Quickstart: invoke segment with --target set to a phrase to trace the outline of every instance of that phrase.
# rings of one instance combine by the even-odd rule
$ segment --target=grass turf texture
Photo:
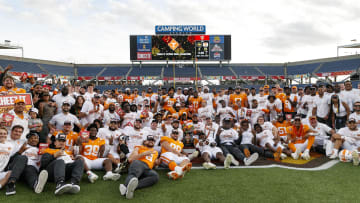
[[[135,191],[134,199],[130,202],[224,202],[341,202],[353,202],[358,201],[358,193],[360,186],[360,176],[358,175],[360,168],[354,166],[350,163],[339,163],[328,170],[320,171],[301,171],[286,169],[275,168],[259,169],[234,169],[226,170],[222,169],[205,171],[206,170],[193,170],[180,180],[174,181],[167,179],[166,174],[167,170],[159,170],[160,181],[152,187]],[[95,172],[101,175],[95,184],[90,184],[84,175],[81,185],[81,190],[79,194],[75,195],[66,194],[61,196],[54,196],[55,183],[49,183],[47,184],[42,194],[35,194],[22,182],[17,184],[17,194],[9,197],[5,196],[5,189],[1,189],[0,194],[0,202],[7,202],[103,202],[128,201],[118,193],[119,184],[124,182],[125,176],[124,174],[119,181],[104,181],[100,179],[104,173],[100,172]]]

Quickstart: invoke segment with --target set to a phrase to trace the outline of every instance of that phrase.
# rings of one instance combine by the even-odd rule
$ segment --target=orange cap
[[[14,103],[16,104],[20,103],[24,103],[26,102],[22,99],[16,99]]]
[[[269,85],[264,85],[264,88],[269,88]]]

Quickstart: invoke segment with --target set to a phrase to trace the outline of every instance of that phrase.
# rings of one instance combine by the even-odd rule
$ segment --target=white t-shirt
[[[358,124],[358,128],[360,128],[360,123],[359,125],[360,118],[360,114],[358,114],[355,112],[351,114],[350,113],[349,119],[353,119],[351,118],[355,119]]]
[[[235,116],[235,114],[234,110],[230,107],[226,106],[228,107],[219,107],[217,111],[218,114],[220,114],[220,121],[221,123],[223,119],[227,117],[232,117],[230,113],[234,114]]]
[[[252,143],[253,137],[254,137],[252,132],[250,127],[249,129],[248,127],[248,130],[242,133],[242,137],[241,144],[254,144]]]
[[[4,142],[6,143],[0,143],[0,172],[3,172],[6,167],[7,166],[11,156],[14,154],[14,145],[11,143],[7,141]]]
[[[87,116],[82,118],[81,119],[81,124],[84,125],[88,124],[89,123],[93,123],[94,120],[100,118],[102,113],[103,113],[104,109],[103,105],[101,104],[98,105],[99,111],[97,112],[89,113],[90,111],[95,109],[95,107],[92,101],[86,101],[83,105],[81,112],[87,114]]]
[[[28,127],[30,118],[30,116],[24,112],[23,115],[23,119],[20,118],[14,111],[15,110],[12,110],[8,112],[8,113],[14,116],[14,119],[10,128],[8,128],[9,133],[13,126],[18,125],[22,126],[24,129],[22,134],[21,139],[26,139],[26,136],[29,132],[30,131]],[[1,114],[0,116],[2,119],[3,115],[3,114]]]
[[[110,145],[110,139],[113,138],[113,146],[117,146],[119,143],[119,138],[123,132],[122,131],[121,129],[117,129],[113,131],[108,128],[110,127],[106,127],[104,128],[100,128],[97,134],[97,137],[104,139],[106,145]]]
[[[258,103],[258,107],[262,108],[262,109],[266,108],[266,104],[268,100],[267,98],[269,97],[265,95],[263,96],[258,95],[257,99]]]
[[[359,100],[358,96],[357,91],[353,90],[348,91],[344,90],[345,91],[341,91],[339,97],[341,102],[342,101],[344,101],[349,107],[351,112],[353,109],[353,104],[358,100]]]
[[[342,136],[354,138],[355,140],[355,145],[358,147],[360,147],[360,136],[357,135],[360,135],[360,129],[357,129],[353,131],[348,128],[349,127],[343,127],[345,128],[341,128],[337,133]]]
[[[128,137],[128,141],[127,144],[130,152],[132,152],[133,151],[135,146],[137,146],[142,145],[144,140],[147,138],[148,132],[143,130],[144,129],[135,130],[134,127],[131,127],[129,126],[123,129],[123,133]]]
[[[56,95],[52,98],[56,103],[58,108],[57,109],[57,114],[62,112],[62,108],[63,102],[67,101],[68,103],[69,101],[70,105],[74,105],[75,103],[75,99],[70,95],[65,96],[65,98],[61,93]]]
[[[274,138],[274,137],[271,131],[269,130],[264,130],[260,133],[257,133],[256,135],[256,139],[260,146],[265,147],[266,143],[272,143]]]
[[[142,130],[147,131],[147,135],[153,135],[155,140],[155,142],[154,147],[155,147],[159,146],[160,140],[160,139],[163,135],[163,133],[161,129],[160,128],[156,128],[156,130],[151,129],[151,127],[146,127]]]
[[[120,120],[120,118],[118,114],[114,111],[114,112],[112,113],[111,114],[109,110],[105,110],[104,112],[104,116],[103,121],[105,125],[109,125],[109,124],[112,119],[116,119]]]
[[[212,106],[208,105],[209,106],[199,108],[198,110],[198,114],[199,118],[203,119],[203,121],[206,117],[210,117],[212,118],[215,116],[213,116],[215,112]]]
[[[84,94],[85,101],[91,101],[94,96],[96,93],[95,92],[91,93],[87,92]]]
[[[213,94],[211,93],[202,93],[201,92],[200,97],[202,97],[203,100],[207,102],[207,106],[212,106],[212,102],[214,98],[213,99]]]
[[[39,150],[38,148],[27,144],[26,148],[27,146],[28,148],[21,154],[24,155],[28,158],[27,166],[28,165],[34,166],[37,170],[39,170],[40,162],[40,155],[38,154]]]
[[[184,94],[180,93],[181,94],[176,93],[175,92],[174,97],[177,101],[178,102],[180,103],[182,101],[186,101],[185,96]]]
[[[307,118],[308,117],[312,115],[312,110],[314,106],[315,100],[317,99],[316,95],[314,96],[309,95],[305,95],[302,99],[302,104],[308,103],[307,104],[307,109],[303,108],[305,114],[306,111]]]
[[[21,139],[15,140],[11,139],[11,138],[9,135],[7,142],[11,143],[13,146],[13,150],[11,156],[13,155],[20,150],[20,149],[23,145],[23,144],[27,142],[27,140],[25,139]]]
[[[150,111],[148,111],[147,114],[148,116],[144,119],[142,119],[143,123],[142,121],[142,125],[143,129],[145,127],[150,127],[151,122],[153,119],[153,113]],[[146,114],[145,111],[138,111],[137,114],[136,118],[138,119],[139,117],[140,119],[142,114]]]
[[[262,110],[263,108],[258,106],[256,109],[248,109],[247,114],[251,116],[250,117],[251,125],[255,125],[253,124],[257,123],[257,121],[260,116],[264,116],[264,114],[265,114],[263,110]]]
[[[75,124],[79,125],[80,123],[77,117],[74,115],[70,113],[64,114],[63,112],[58,114],[57,114],[53,117],[52,118],[49,122],[50,124],[55,125],[56,129],[59,130],[63,130],[64,121],[70,121],[73,129],[74,125]]]
[[[204,128],[204,130],[203,131],[208,138],[210,137],[215,140],[216,139],[216,135],[218,131],[219,127],[219,125],[214,122],[213,121],[211,125],[206,125],[205,123]]]
[[[317,108],[316,115],[317,116],[321,118],[323,118],[328,115],[330,109],[328,104],[330,99],[331,98],[323,94],[323,97],[320,97],[318,94],[314,102],[314,107],[316,107]]]
[[[237,139],[239,138],[238,134],[235,130],[231,128],[226,130],[222,128],[222,131],[219,136],[220,140],[220,142],[221,144],[230,145],[234,144]]]
[[[124,128],[126,127],[124,126],[133,126],[134,123],[136,119],[137,113],[135,112],[128,112],[130,113],[125,113],[125,116],[124,114],[123,119],[121,127]]]

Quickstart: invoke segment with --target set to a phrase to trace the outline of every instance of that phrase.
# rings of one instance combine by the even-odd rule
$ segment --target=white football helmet
[[[351,162],[352,160],[352,151],[344,149],[340,151],[339,154],[339,160],[342,162]]]

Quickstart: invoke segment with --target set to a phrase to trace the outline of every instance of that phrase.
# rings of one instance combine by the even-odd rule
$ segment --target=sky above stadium
[[[129,34],[155,34],[155,25],[206,25],[207,34],[232,34],[232,62],[248,63],[296,61],[336,56],[336,47],[340,45],[354,43],[350,40],[357,39],[360,43],[360,4],[355,0],[279,0],[275,1],[261,0],[228,0],[224,1],[210,0],[182,0],[178,1],[170,0],[73,0],[0,0],[0,41],[9,40],[24,47],[25,57],[79,63],[129,63]],[[0,50],[0,55],[7,54],[20,56],[20,52]],[[342,54],[355,54],[355,50],[345,50]]]

